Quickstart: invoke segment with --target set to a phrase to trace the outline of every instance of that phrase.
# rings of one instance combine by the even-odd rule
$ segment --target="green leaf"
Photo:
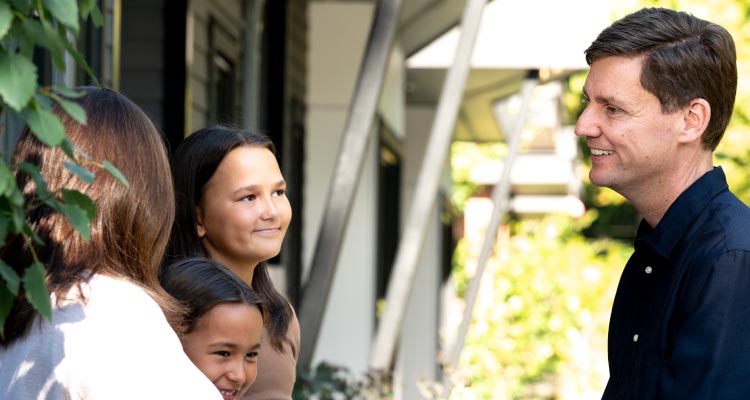
[[[21,196],[21,205],[16,204],[16,200],[17,195],[20,196],[20,190],[16,189],[10,196],[0,196],[0,206],[5,211],[2,218],[6,218],[6,223],[4,224],[8,231],[15,233],[21,232],[24,223],[26,223],[26,211],[23,206],[23,196]]]
[[[5,103],[9,105],[13,110],[19,111],[26,106],[35,91],[37,84],[37,68],[30,60],[21,55],[13,53],[0,53],[0,95]]]
[[[30,128],[37,138],[47,145],[53,147],[59,145],[66,137],[64,128],[58,117],[51,112],[43,109],[35,109],[29,111],[25,116],[26,121]]]
[[[0,196],[10,192],[11,187],[15,185],[14,177],[12,173],[5,163],[0,163]]]
[[[65,86],[57,85],[52,87],[52,90],[56,93],[69,99],[82,97],[86,92],[85,90],[78,90]]]
[[[11,192],[11,196],[7,195],[0,196],[0,209],[6,210],[2,214],[2,218],[7,218],[4,222],[5,228],[10,232],[17,232],[21,229],[16,229],[15,224],[14,217],[17,211],[20,211],[22,218],[24,218],[24,211],[23,207],[15,205],[11,199],[12,194]]]
[[[91,20],[96,27],[98,28],[102,26],[104,21],[103,14],[102,16],[101,12],[98,7],[94,7],[91,11]]]
[[[81,166],[65,161],[63,163],[66,168],[86,183],[89,184],[93,182],[96,176],[90,171]]]
[[[86,20],[84,19],[88,18],[90,13],[96,8],[97,2],[96,0],[80,0],[79,3],[79,8],[81,19]]]
[[[46,273],[44,267],[41,263],[35,262],[27,268],[24,274],[23,281],[26,297],[31,304],[45,317],[49,320],[51,320],[51,306],[49,294],[45,279]]]
[[[5,281],[5,285],[8,289],[14,296],[18,294],[20,286],[20,278],[13,269],[0,259],[0,277]]]
[[[79,0],[79,8],[80,16],[82,19],[86,19],[90,13],[92,8],[96,5],[96,0]]]
[[[14,206],[19,208],[23,211],[24,202],[24,198],[20,190],[17,186],[13,185],[9,190],[10,194],[6,193],[8,201],[9,201],[11,206]]]
[[[91,156],[86,153],[81,149],[70,141],[70,140],[66,135],[66,137],[61,144],[62,149],[68,157],[76,163],[79,163],[76,154],[83,158],[84,160],[88,161],[92,160]]]
[[[86,242],[90,239],[90,220],[87,211],[76,204],[67,204],[59,203],[58,206],[60,210],[68,219],[73,226],[75,230],[79,232]]]
[[[77,49],[70,41],[64,41],[65,48],[74,59],[78,65],[87,73],[92,80],[95,86],[101,86],[100,82],[94,73],[81,53]]]
[[[8,3],[2,2],[0,5],[0,39],[4,38],[7,33],[11,27],[13,18],[13,14]]]
[[[55,95],[51,95],[69,115],[81,124],[85,125],[87,120],[85,110],[78,104],[74,102],[64,99],[59,96]]]
[[[39,167],[29,163],[23,162],[17,164],[17,168],[25,173],[30,177],[31,177],[36,187],[36,192],[38,197],[46,201],[48,199],[53,197],[48,188],[44,179],[40,173]]]
[[[13,305],[14,297],[7,287],[0,285],[0,336],[4,335],[4,325],[7,318]]]
[[[61,23],[77,33],[79,30],[79,19],[78,4],[76,0],[43,0],[44,7]]]
[[[52,56],[56,69],[61,71],[65,69],[64,56],[65,47],[63,43],[64,36],[61,36],[53,25],[49,22],[44,20],[40,21],[30,18],[23,19],[22,25],[26,36],[35,43],[48,49]]]
[[[21,233],[32,239],[34,243],[38,244],[39,245],[44,247],[45,243],[36,233],[31,227],[28,223],[24,223],[23,227],[22,225]]]
[[[95,204],[91,198],[84,194],[76,190],[62,189],[63,200],[68,204],[76,205],[85,211],[87,217],[89,221],[94,219],[96,216],[96,212],[97,212]]]
[[[10,3],[14,5],[12,6],[14,7],[23,14],[25,15],[30,13],[31,11],[31,2],[28,0],[10,0]]]
[[[30,5],[30,2],[27,0],[13,0],[9,1],[11,2],[13,6],[24,14],[28,14]]]
[[[35,42],[25,34],[17,34],[14,32],[17,25],[20,26],[20,24],[14,23],[14,29],[11,30],[10,36],[18,39],[18,53],[27,59],[32,60],[36,46]]]
[[[107,171],[113,176],[121,182],[127,187],[129,187],[129,184],[127,180],[117,168],[108,161],[104,160],[102,164],[106,171]]]
[[[51,99],[46,95],[42,93],[38,92],[33,95],[33,101],[41,108],[48,111],[51,111],[53,103]]]
[[[64,140],[60,143],[60,147],[63,151],[70,159],[75,161],[76,159],[74,153],[74,146],[70,139],[66,136]]]

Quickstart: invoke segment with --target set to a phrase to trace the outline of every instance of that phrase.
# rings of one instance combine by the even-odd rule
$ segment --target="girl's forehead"
[[[231,183],[239,185],[263,184],[265,182],[276,182],[283,179],[283,177],[278,162],[272,152],[266,148],[260,147],[242,146],[231,151],[226,155],[203,188],[204,191],[216,183],[219,186],[225,186]]]
[[[263,147],[249,146],[243,146],[231,150],[223,159],[219,164],[214,174],[215,175],[222,172],[222,170],[233,170],[233,172],[244,170],[273,169],[279,170],[278,162],[272,152],[268,149]]]

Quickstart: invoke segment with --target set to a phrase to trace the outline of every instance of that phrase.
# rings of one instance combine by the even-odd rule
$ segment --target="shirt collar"
[[[647,247],[667,260],[681,238],[687,231],[690,225],[716,195],[728,188],[725,175],[721,167],[717,166],[702,176],[682,193],[672,204],[654,229],[645,220],[641,220],[638,228],[634,245],[636,250],[643,250]]]

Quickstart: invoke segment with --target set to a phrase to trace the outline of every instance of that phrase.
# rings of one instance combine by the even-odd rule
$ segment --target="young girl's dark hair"
[[[160,270],[159,277],[162,287],[180,303],[185,307],[186,311],[180,324],[174,326],[175,330],[182,334],[192,333],[198,320],[217,305],[230,303],[235,304],[243,303],[257,308],[262,311],[263,302],[248,285],[228,269],[219,263],[211,259],[203,257],[191,257],[162,266]]]
[[[201,129],[188,136],[176,149],[171,165],[174,179],[175,218],[165,256],[165,264],[187,257],[201,256],[207,258],[208,254],[204,248],[197,232],[196,210],[201,202],[205,185],[211,178],[226,155],[234,149],[245,146],[269,149],[275,156],[275,148],[271,140],[266,136],[249,131],[217,125]],[[284,353],[283,343],[288,341],[287,332],[289,323],[293,315],[291,307],[287,299],[274,288],[265,262],[261,262],[255,267],[251,287],[264,302],[264,318],[272,347],[279,352]]]

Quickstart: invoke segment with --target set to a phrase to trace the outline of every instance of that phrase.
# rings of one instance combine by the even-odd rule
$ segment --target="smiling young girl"
[[[187,309],[180,326],[176,327],[185,352],[194,364],[214,383],[225,400],[234,400],[240,398],[254,382],[257,374],[257,359],[263,325],[261,302],[254,292],[233,273],[215,261],[199,257],[174,262],[161,269],[159,278],[163,288]]]
[[[166,254],[165,263],[191,256],[204,256],[218,261],[238,276],[253,289],[264,302],[264,324],[263,343],[258,358],[260,367],[257,379],[246,396],[255,400],[274,399],[290,399],[296,377],[296,363],[299,352],[300,336],[299,322],[289,301],[274,286],[267,271],[266,260],[278,255],[292,215],[291,206],[285,194],[286,184],[276,159],[273,143],[267,137],[244,130],[223,126],[212,126],[200,130],[188,136],[176,150],[171,164],[174,178],[176,215]]]

